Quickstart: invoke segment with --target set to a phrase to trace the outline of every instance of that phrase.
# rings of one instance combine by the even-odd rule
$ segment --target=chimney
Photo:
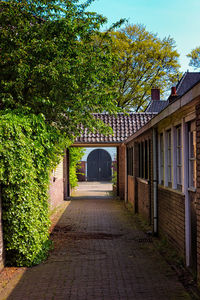
[[[174,86],[175,87],[171,87],[171,93],[168,99],[170,104],[172,102],[178,97],[178,96],[176,92],[176,87]]]
[[[177,95],[176,92],[176,87],[174,86],[175,87],[171,87],[171,96],[176,96]]]
[[[159,101],[160,99],[160,89],[158,88],[152,88],[151,91],[151,100],[154,101],[154,100]]]

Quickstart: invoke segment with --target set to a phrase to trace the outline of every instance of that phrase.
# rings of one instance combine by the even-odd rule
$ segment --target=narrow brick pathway
[[[55,229],[53,236],[55,243],[55,248],[45,263],[27,270],[15,288],[7,299],[22,300],[40,300],[44,299],[69,300],[139,300],[156,299],[154,300],[185,299],[190,299],[190,298],[173,272],[154,249],[150,238],[136,228],[131,214],[125,209],[121,203],[111,199],[75,199],[69,204]]]

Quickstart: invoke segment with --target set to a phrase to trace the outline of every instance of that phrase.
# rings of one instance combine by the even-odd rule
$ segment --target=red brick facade
[[[200,282],[200,96],[193,98],[193,93],[189,93],[180,100],[181,105],[172,102],[172,109],[170,108],[162,115],[157,117],[158,121],[152,121],[152,126],[146,126],[146,131],[141,129],[141,134],[135,134],[132,139],[130,137],[126,144],[127,148],[133,147],[134,151],[134,165],[133,176],[128,176],[127,185],[128,202],[132,204],[135,212],[140,214],[143,218],[151,224],[153,232],[155,232],[154,221],[154,217],[157,216],[157,231],[160,236],[167,237],[168,242],[175,248],[180,256],[185,260],[186,266],[191,267],[194,272],[197,270],[197,274],[198,282]],[[177,159],[177,128],[181,128],[181,183],[179,187],[177,173],[178,164]],[[150,168],[147,176],[144,162],[140,162],[145,156],[146,146],[145,141],[149,141],[150,159]],[[168,176],[169,168],[168,160],[169,150],[166,133],[170,130],[171,134],[171,143],[170,147],[171,155],[171,183]],[[160,146],[160,136],[164,136],[163,138],[165,145],[163,155]],[[153,156],[153,127],[155,134],[155,147]],[[191,168],[191,162],[195,167],[195,155],[196,157],[196,170]],[[157,210],[154,210],[154,203],[157,203]],[[194,91],[199,95],[199,88]],[[161,153],[165,159],[161,160]],[[156,159],[153,163],[153,157]],[[156,194],[154,198],[154,189]],[[191,132],[193,137],[191,140]]]
[[[128,176],[128,202],[132,204],[134,211],[140,214],[148,223],[153,225],[153,168],[152,145],[152,134],[151,130],[150,130],[134,140],[134,142],[130,142],[129,146],[134,145],[134,170],[133,172],[134,176]],[[159,186],[158,191],[158,233],[168,238],[169,242],[174,246],[180,255],[180,256],[184,257],[185,251],[185,196],[180,192],[175,191]],[[146,140],[150,141],[150,165],[149,176],[148,180],[139,177],[139,163],[138,144]]]
[[[130,142],[127,147],[134,147],[133,173],[133,176],[128,176],[128,187],[127,185],[128,193],[128,202],[132,204],[134,212],[141,214],[148,223],[152,223],[151,217],[152,199],[152,174],[151,176],[152,168],[152,156],[151,158],[152,150],[152,131],[150,130],[134,140],[134,142]],[[140,178],[139,169],[139,143],[146,142],[144,141],[148,142],[149,152],[149,160],[148,166],[149,172],[148,179]]]

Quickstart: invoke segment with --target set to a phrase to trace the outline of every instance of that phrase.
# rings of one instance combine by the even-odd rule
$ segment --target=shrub
[[[50,177],[50,171],[55,167],[58,162],[58,158],[61,154],[64,143],[64,140],[56,129],[45,124],[45,121],[42,115],[38,116],[18,111],[8,111],[4,112],[0,111],[0,182],[2,190],[2,210],[4,242],[6,253],[6,258],[9,265],[26,266],[31,266],[40,263],[46,256],[50,247],[49,234],[49,226],[48,189]]]

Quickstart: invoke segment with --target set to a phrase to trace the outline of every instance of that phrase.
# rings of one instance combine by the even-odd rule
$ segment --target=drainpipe
[[[128,146],[124,145],[125,149],[125,200],[124,198],[126,204],[128,201],[128,194],[127,196],[128,192],[128,185],[127,170],[127,147]]]
[[[153,216],[153,231],[154,235],[157,235],[158,233],[158,205],[157,188],[157,133],[156,128],[153,128],[153,201],[154,205]]]
[[[183,168],[182,187],[182,191],[185,195],[185,249],[186,261],[186,265],[188,268],[191,264],[191,219],[190,202],[188,189],[189,183],[189,178],[188,176],[189,172],[188,155],[189,157],[188,150],[189,148],[187,134],[188,130],[187,125],[184,118],[182,120],[182,146],[183,144],[182,150]]]

